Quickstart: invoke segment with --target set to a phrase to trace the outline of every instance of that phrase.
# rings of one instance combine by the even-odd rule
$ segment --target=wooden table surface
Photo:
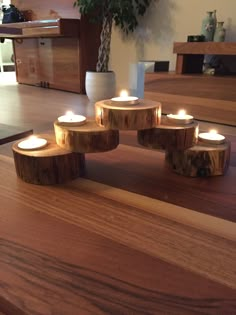
[[[33,132],[33,130],[28,128],[25,128],[14,126],[3,124],[0,123],[0,145],[26,137],[32,134]]]
[[[199,314],[212,314],[227,315],[236,314],[236,224],[236,140],[232,137],[232,155],[230,168],[226,176],[207,178],[186,178],[173,173],[165,166],[163,153],[123,144],[113,151],[99,154],[87,154],[87,172],[85,177],[60,186],[38,186],[25,183],[16,177],[13,158],[0,155],[0,314],[15,315],[35,315],[140,314],[168,314],[172,315]]]

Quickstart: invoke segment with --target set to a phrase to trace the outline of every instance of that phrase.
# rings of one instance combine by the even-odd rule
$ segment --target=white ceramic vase
[[[95,102],[106,99],[110,99],[116,95],[116,81],[115,74],[113,71],[105,72],[97,72],[87,71],[86,73],[85,86],[86,93],[90,101]]]

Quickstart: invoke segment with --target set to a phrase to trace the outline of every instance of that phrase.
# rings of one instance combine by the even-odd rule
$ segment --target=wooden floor
[[[232,150],[229,170],[225,176],[206,178],[187,178],[174,174],[166,167],[163,153],[143,148],[138,145],[136,139],[136,132],[120,132],[120,146],[111,152],[86,155],[86,176],[59,186],[40,186],[28,184],[17,178],[11,151],[11,143],[0,146],[0,315],[76,315],[113,314],[132,315],[157,314],[164,315],[213,314],[236,314],[236,178],[236,136],[235,128],[217,124],[217,129],[232,141]],[[72,110],[76,113],[93,116],[94,105],[88,102],[87,97],[76,94],[21,85],[2,86],[0,111],[1,123],[10,124],[32,128],[37,132],[53,132],[53,121],[67,110]],[[208,128],[210,124],[201,124],[202,129]]]
[[[163,107],[163,111],[165,114],[177,112],[180,109],[185,109],[197,119],[236,126],[236,76],[224,76],[190,75],[178,75],[174,73],[147,73],[145,77],[145,98],[153,99],[162,103]]]

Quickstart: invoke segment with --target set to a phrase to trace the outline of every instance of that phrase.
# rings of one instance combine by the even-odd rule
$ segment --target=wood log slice
[[[148,100],[139,100],[139,104],[121,106],[115,105],[109,100],[103,100],[95,103],[95,113],[96,121],[98,125],[103,126],[110,129],[129,130],[134,130],[147,129],[152,128],[160,124],[161,116],[161,103]]]
[[[211,176],[224,175],[228,169],[230,158],[230,142],[226,140],[224,144],[214,145],[207,145],[199,143],[192,147],[188,149],[180,151],[166,151],[166,160],[174,172],[182,175],[192,177],[206,177]]]
[[[115,149],[119,144],[119,130],[114,130],[108,129],[104,127],[98,126],[94,120],[87,120],[87,122],[83,125],[75,127],[61,126],[57,121],[54,123],[54,127],[56,138],[56,142],[61,148],[75,152],[86,153],[90,153],[103,152]]]
[[[199,130],[197,122],[193,122],[189,124],[180,126],[181,125],[172,125],[168,124],[166,120],[162,118],[162,124],[154,128],[142,130],[138,130],[137,135],[138,142],[139,144],[152,149],[167,150],[184,150],[191,147],[196,144],[198,135],[198,130]]]
[[[56,143],[54,135],[47,134],[39,135],[39,137],[47,140],[48,142],[47,146],[37,150],[24,150],[19,148],[18,145],[22,140],[15,143],[12,147],[16,171],[17,175],[24,181],[29,183],[43,185],[47,185],[60,184],[83,175],[85,170],[85,155],[80,153],[74,153],[61,148]]]

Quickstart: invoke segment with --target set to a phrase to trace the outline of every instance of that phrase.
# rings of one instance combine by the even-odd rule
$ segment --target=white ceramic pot
[[[116,84],[115,73],[111,71],[109,72],[97,72],[88,71],[86,72],[85,87],[86,93],[90,101],[95,102],[106,99],[109,99],[115,96],[116,92]]]

